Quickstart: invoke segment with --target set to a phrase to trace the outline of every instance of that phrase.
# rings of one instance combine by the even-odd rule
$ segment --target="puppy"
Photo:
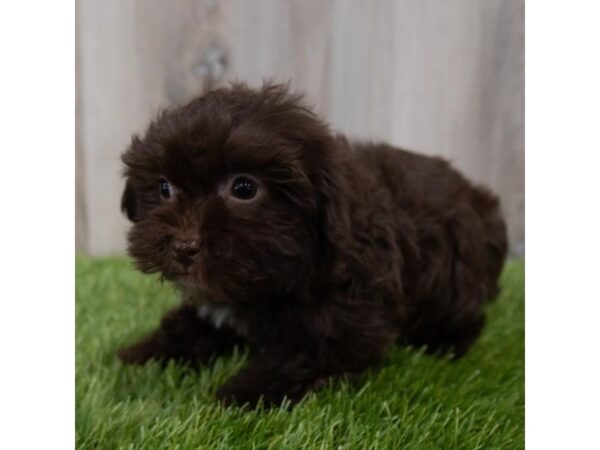
[[[479,335],[484,323],[483,305],[497,292],[497,281],[507,251],[506,233],[497,198],[484,188],[474,186],[442,159],[415,154],[383,144],[353,142],[333,133],[298,97],[283,86],[268,84],[257,90],[238,83],[209,93],[182,107],[161,113],[142,138],[136,136],[122,158],[125,165],[126,184],[121,207],[134,224],[128,236],[130,254],[141,272],[157,272],[181,291],[182,305],[167,313],[158,329],[139,342],[118,352],[123,362],[141,364],[151,359],[202,364],[242,343],[251,348],[249,364],[218,389],[217,397],[226,403],[256,405],[261,398],[266,405],[280,404],[285,397],[293,404],[328,378],[354,375],[379,362],[394,342],[426,347],[429,351],[463,355]]]

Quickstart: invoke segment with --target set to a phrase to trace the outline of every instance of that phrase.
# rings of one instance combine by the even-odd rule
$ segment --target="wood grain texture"
[[[339,131],[358,138],[380,140],[420,152],[445,156],[477,182],[485,183],[501,195],[513,250],[522,250],[524,237],[524,6],[522,0],[318,1],[257,0],[253,1],[79,1],[77,5],[77,126],[78,184],[77,247],[92,254],[122,253],[127,225],[118,208],[122,185],[119,157],[133,134],[141,132],[160,107],[183,103],[207,88],[238,79],[256,85],[266,78],[289,82],[296,89],[304,92],[319,113]]]

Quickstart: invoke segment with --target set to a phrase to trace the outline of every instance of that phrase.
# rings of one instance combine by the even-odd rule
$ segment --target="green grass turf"
[[[247,411],[236,408],[226,409],[213,402],[215,388],[242,366],[245,359],[244,353],[216,360],[215,364],[198,372],[171,363],[164,371],[155,362],[142,367],[125,367],[116,360],[115,353],[119,347],[140,337],[158,324],[162,312],[178,301],[174,290],[156,278],[135,273],[128,259],[93,259],[78,256],[76,264],[76,440],[78,448],[135,449],[171,448],[260,449],[486,449],[524,448],[524,261],[509,261],[503,274],[501,295],[489,308],[488,322],[481,338],[467,355],[458,361],[435,358],[416,350],[393,347],[381,368],[370,370],[359,383],[333,382],[322,391],[310,395],[293,410]]]

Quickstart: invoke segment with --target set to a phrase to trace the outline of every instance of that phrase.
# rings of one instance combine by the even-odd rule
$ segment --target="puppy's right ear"
[[[138,220],[137,213],[138,206],[134,189],[130,181],[128,180],[125,187],[121,200],[121,209],[127,216],[130,221],[135,222]]]

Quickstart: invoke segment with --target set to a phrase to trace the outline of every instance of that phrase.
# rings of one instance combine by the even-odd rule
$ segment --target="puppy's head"
[[[257,91],[242,85],[234,85],[229,88],[214,91],[178,109],[165,111],[150,126],[143,138],[135,137],[122,158],[125,165],[126,184],[121,207],[134,224],[129,234],[129,252],[142,272],[157,272],[181,286],[209,290],[215,298],[241,301],[263,295],[284,295],[302,286],[317,269],[318,261],[330,253],[347,227],[347,213],[336,145],[326,126],[306,108],[299,97],[291,94],[282,86],[267,85]]]

